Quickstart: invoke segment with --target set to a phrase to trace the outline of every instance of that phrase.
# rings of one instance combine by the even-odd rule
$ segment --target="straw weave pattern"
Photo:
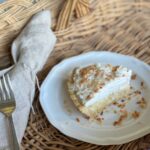
[[[32,15],[44,9],[49,9],[52,13],[52,18],[53,22],[52,27],[57,37],[57,43],[43,70],[38,75],[41,83],[42,82],[52,67],[63,59],[83,53],[94,50],[98,51],[101,50],[113,51],[119,53],[135,56],[150,65],[150,0],[78,0],[71,2],[67,2],[72,0],[20,0],[8,0],[4,3],[0,4],[0,69],[7,67],[12,64],[10,53],[11,43],[27,22]],[[150,135],[149,135],[126,144],[121,145],[99,146],[79,141],[62,134],[48,122],[40,106],[38,96],[38,90],[36,93],[34,104],[36,115],[30,114],[28,125],[22,142],[22,149],[25,150],[94,150],[146,150],[150,149]],[[64,15],[68,16],[67,20],[62,19]]]

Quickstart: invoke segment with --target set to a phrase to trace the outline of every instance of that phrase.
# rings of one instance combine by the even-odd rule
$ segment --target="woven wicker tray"
[[[49,58],[43,70],[39,74],[40,81],[42,81],[53,66],[65,58],[89,51],[94,50],[104,50],[113,51],[134,56],[150,64],[150,0],[75,0],[12,0],[7,0],[6,2],[0,5],[0,69],[11,65],[10,47],[13,40],[17,35],[31,16],[42,9],[50,9],[52,13],[53,23],[52,27],[57,37],[57,43],[53,52]],[[68,137],[62,134],[48,122],[40,106],[38,98],[38,92],[36,92],[34,104],[36,115],[30,114],[28,125],[22,142],[22,149],[25,150],[129,150],[127,149],[136,150],[148,150],[150,147],[150,134],[144,137],[123,145],[98,146],[79,141]]]

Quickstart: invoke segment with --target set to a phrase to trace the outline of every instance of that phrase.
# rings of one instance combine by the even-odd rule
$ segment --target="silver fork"
[[[14,94],[12,90],[12,88],[10,80],[9,75],[7,75],[3,76],[0,80],[0,112],[2,112],[8,119],[10,128],[11,138],[12,145],[10,146],[12,147],[11,150],[18,150],[20,149],[19,146],[17,139],[15,130],[12,117],[12,114],[16,107],[16,104]]]

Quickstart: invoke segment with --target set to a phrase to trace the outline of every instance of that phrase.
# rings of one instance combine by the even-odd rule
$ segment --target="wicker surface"
[[[67,2],[63,0],[7,0],[7,2],[0,5],[0,68],[6,67],[11,64],[10,47],[12,41],[16,36],[30,17],[37,12],[43,9],[50,9],[52,13],[53,23],[53,28],[57,36],[58,40],[54,50],[52,54],[49,58],[42,72],[39,73],[39,77],[41,82],[46,76],[49,71],[52,67],[63,59],[72,56],[92,50],[106,50],[135,56],[149,64],[150,64],[150,0],[90,0],[89,2],[86,0],[76,0],[73,2]],[[62,134],[51,125],[47,120],[40,106],[38,98],[38,91],[35,97],[34,106],[36,111],[36,115],[30,114],[28,125],[22,143],[22,149],[27,150],[100,150],[148,150],[150,147],[150,134],[144,137],[123,145],[114,146],[99,146],[86,143],[70,138]],[[65,14],[67,20],[63,19]]]

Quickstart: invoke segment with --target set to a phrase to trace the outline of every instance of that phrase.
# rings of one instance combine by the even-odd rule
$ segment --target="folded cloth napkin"
[[[34,96],[35,88],[36,77],[36,73],[41,70],[54,46],[56,41],[56,38],[50,28],[51,24],[50,13],[49,11],[42,11],[35,15],[23,30],[20,35],[16,38],[12,45],[12,51],[11,51],[13,59],[15,64],[11,69],[11,70],[8,69],[5,71],[0,72],[2,74],[7,71],[9,70],[8,75],[9,73],[12,85],[12,86],[16,100],[16,109],[14,113],[13,114],[13,119],[17,136],[19,143],[21,142],[27,123],[30,110]],[[10,136],[8,132],[7,123],[6,117],[1,113],[0,114],[0,150],[5,149],[5,150],[9,150],[10,146],[8,138]]]

